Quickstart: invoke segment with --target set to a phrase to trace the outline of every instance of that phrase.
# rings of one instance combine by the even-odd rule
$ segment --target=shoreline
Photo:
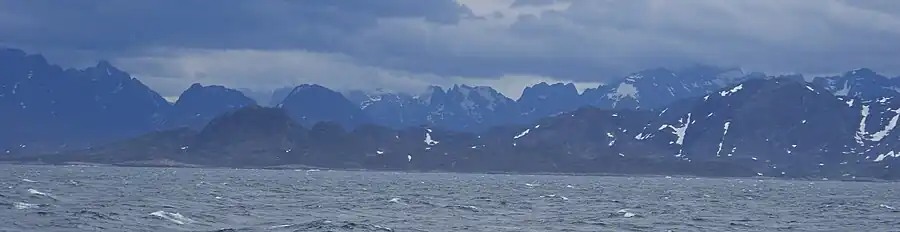
[[[442,170],[399,170],[377,169],[347,168],[328,168],[297,164],[254,167],[234,167],[199,165],[176,162],[156,161],[138,161],[113,164],[84,162],[68,162],[57,164],[38,162],[0,162],[0,165],[45,166],[90,167],[116,167],[139,168],[218,169],[243,170],[301,171],[337,171],[360,172],[380,172],[422,174],[465,174],[498,175],[545,176],[575,176],[598,177],[627,177],[672,178],[697,178],[730,179],[769,180],[802,181],[829,182],[860,182],[891,183],[900,182],[900,180],[882,179],[875,178],[835,179],[815,177],[786,178],[762,176],[706,176],[682,174],[632,174],[595,172],[591,173],[573,172],[516,172],[494,171],[469,172]]]

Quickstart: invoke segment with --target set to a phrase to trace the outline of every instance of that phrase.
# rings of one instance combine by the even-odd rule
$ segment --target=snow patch
[[[609,143],[608,144],[609,147],[611,147],[615,144],[616,140],[615,136],[611,133],[607,132],[607,137],[611,139]]]
[[[433,131],[430,129],[426,129],[425,137],[424,139],[424,143],[430,146],[433,146],[439,143],[439,141],[433,140],[430,133]]]
[[[632,84],[623,82],[618,85],[616,90],[608,94],[607,93],[607,97],[615,102],[614,105],[619,101],[627,97],[637,100],[638,94],[638,89]]]
[[[881,140],[885,137],[897,126],[898,120],[899,118],[900,120],[900,108],[892,110],[888,110],[894,113],[896,115],[894,115],[886,126],[881,130],[871,135],[870,138],[871,141],[877,142]]]
[[[683,123],[685,125],[678,127],[674,127],[676,126],[666,124],[661,126],[660,130],[667,128],[669,128],[673,130],[673,134],[677,136],[676,142],[675,140],[674,143],[679,145],[683,145],[685,134],[690,124],[691,118],[691,113],[687,113],[687,121],[682,121],[680,118],[679,122]]]
[[[640,140],[644,140],[651,137],[653,135],[651,134],[646,134],[646,135],[642,133],[640,133],[634,137],[635,139]]]
[[[858,144],[862,145],[864,144],[863,140],[867,134],[865,130],[866,126],[866,121],[868,117],[870,112],[868,111],[870,110],[868,105],[862,105],[862,109],[861,112],[862,118],[859,124],[859,125],[855,138]]]
[[[885,154],[881,154],[873,161],[876,162],[880,162],[889,157],[893,158],[897,158],[900,157],[900,152],[897,152],[891,151]]]
[[[850,89],[849,85],[849,81],[845,81],[843,87],[840,89],[833,91],[835,96],[847,96],[849,93]]]
[[[743,84],[740,84],[736,86],[729,90],[725,90],[720,92],[720,95],[723,97],[728,96],[737,92],[743,89]]]
[[[530,128],[528,129],[527,129],[523,131],[519,134],[513,137],[513,139],[518,139],[526,135],[530,132]]]
[[[862,113],[862,118],[860,122],[858,130],[855,137],[858,144],[863,145],[865,140],[876,142],[878,142],[882,140],[896,128],[897,124],[900,119],[900,108],[889,110],[895,114],[884,128],[874,133],[870,134],[865,131],[866,125],[866,121],[870,113],[870,109],[868,105],[863,105],[861,115]]]
[[[692,122],[691,119],[691,113],[688,113],[686,120],[679,119],[679,122],[684,124],[678,128],[672,125],[665,124],[660,127],[660,130],[667,128],[673,129],[672,133],[678,137],[675,141],[670,142],[670,144],[676,144],[682,146],[679,150],[677,155],[674,157],[682,157],[683,147],[683,144],[687,130]]]
[[[719,144],[718,145],[718,149],[715,156],[720,157],[720,153],[721,153],[724,141],[730,127],[730,121],[726,121],[724,124],[723,129],[723,134]]]

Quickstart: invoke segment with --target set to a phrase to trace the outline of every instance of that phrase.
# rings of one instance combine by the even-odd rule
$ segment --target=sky
[[[699,64],[736,67],[769,73],[833,74],[864,67],[893,76],[900,75],[900,0],[762,0],[746,1],[698,0],[266,0],[211,1],[207,0],[104,0],[76,1],[36,0],[0,0],[0,46],[24,49],[30,53],[43,53],[53,62],[70,67],[85,67],[104,59],[135,76],[164,96],[176,96],[194,82],[263,91],[310,82],[338,90],[386,88],[406,92],[422,91],[429,85],[448,86],[454,84],[490,85],[515,100],[524,87],[541,81],[574,83],[583,89],[644,69]]]

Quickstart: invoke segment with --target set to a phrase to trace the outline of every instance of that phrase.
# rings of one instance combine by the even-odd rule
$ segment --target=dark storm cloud
[[[5,43],[47,47],[61,47],[91,50],[124,50],[146,48],[151,46],[226,49],[286,49],[297,48],[328,51],[342,51],[346,40],[360,30],[375,27],[379,18],[421,18],[429,22],[443,24],[455,24],[462,18],[471,16],[471,11],[451,0],[310,0],[294,1],[272,0],[259,1],[253,0],[217,1],[201,0],[168,0],[134,1],[104,0],[76,1],[32,0],[27,1],[5,0],[0,2],[0,23],[0,28],[4,35],[0,40]]]
[[[509,75],[541,76],[574,81],[603,81],[645,68],[697,64],[741,66],[754,70],[770,72],[833,73],[866,66],[893,75],[900,73],[896,60],[900,53],[900,0],[765,0],[743,1],[697,0],[462,0],[468,7],[451,0],[300,0],[296,1],[252,0],[217,1],[203,0],[163,0],[131,1],[109,0],[73,1],[34,0],[0,0],[0,44],[60,53],[64,59],[71,51],[116,60],[141,76],[184,78],[191,80],[206,80],[242,86],[261,82],[286,83],[290,80],[355,85],[361,77],[374,83],[396,84],[407,78],[419,78],[423,83],[455,78],[502,78]],[[184,82],[171,82],[171,86],[182,86]],[[395,75],[387,79],[383,73]]]

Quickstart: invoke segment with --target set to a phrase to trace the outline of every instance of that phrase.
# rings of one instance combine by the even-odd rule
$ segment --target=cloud
[[[321,0],[290,1],[284,0],[262,1],[236,1],[225,4],[202,0],[152,0],[130,1],[105,0],[61,2],[49,0],[21,1],[5,0],[0,3],[0,15],[13,15],[14,20],[3,22],[4,42],[32,44],[53,47],[59,46],[97,50],[125,50],[152,47],[179,47],[221,49],[286,49],[297,48],[331,50],[343,50],[346,38],[361,30],[376,27],[379,19],[403,18],[414,18],[437,24],[452,24],[472,15],[469,10],[451,0],[388,0],[384,1],[350,0],[341,1]]]
[[[458,76],[440,76],[362,65],[354,62],[352,58],[342,54],[327,54],[295,50],[285,51],[232,50],[222,51],[195,50],[197,51],[182,51],[179,56],[147,57],[124,58],[114,61],[114,64],[133,73],[147,84],[156,87],[163,96],[173,97],[177,96],[192,83],[199,83],[229,86],[239,86],[243,88],[268,90],[307,83],[316,83],[339,91],[358,90],[373,90],[386,86],[398,91],[414,93],[426,90],[428,86],[435,85],[447,88],[455,84],[483,85],[492,86],[505,95],[514,99],[518,98],[525,87],[540,82],[559,82],[551,77],[527,75],[507,75],[502,77],[489,79]],[[580,89],[595,87],[600,83],[576,83]]]
[[[338,90],[370,89],[382,86],[389,86],[400,91],[413,91],[424,90],[429,84],[441,82],[442,78],[434,75],[420,74],[363,65],[355,63],[352,58],[341,54],[332,54],[295,50],[262,51],[258,50],[230,50],[214,51],[197,49],[199,50],[179,50],[177,56],[141,57],[122,58],[114,61],[115,65],[131,72],[151,86],[162,86],[160,93],[166,96],[175,96],[192,83],[204,83],[254,89],[265,89],[269,90],[287,86],[294,86],[307,83],[315,83]]]
[[[74,63],[86,59],[109,58],[131,72],[144,77],[162,92],[177,92],[176,87],[195,81],[261,88],[284,84],[315,82],[338,88],[385,87],[399,89],[413,89],[430,84],[443,85],[454,82],[504,84],[516,77],[526,80],[542,79],[588,83],[601,82],[643,69],[663,66],[674,67],[698,63],[740,67],[763,72],[835,73],[865,66],[889,74],[900,74],[900,68],[895,63],[900,51],[900,0],[768,0],[746,1],[697,0],[679,1],[655,0],[379,0],[236,1],[225,5],[202,0],[120,1],[110,0],[58,2],[47,0],[22,1],[0,0],[0,44],[51,53],[62,60]]]

